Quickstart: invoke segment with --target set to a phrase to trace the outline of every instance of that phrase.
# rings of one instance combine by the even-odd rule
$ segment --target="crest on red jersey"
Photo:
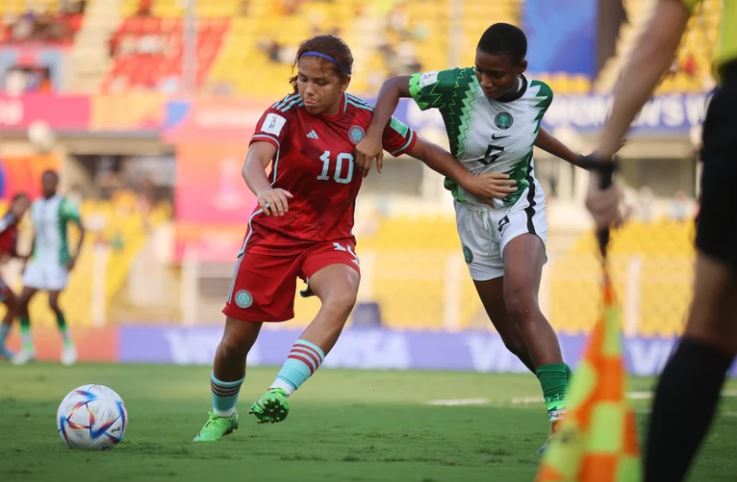
[[[361,127],[357,125],[353,125],[348,132],[348,136],[350,140],[353,144],[358,144],[364,138],[366,134],[365,130]]]

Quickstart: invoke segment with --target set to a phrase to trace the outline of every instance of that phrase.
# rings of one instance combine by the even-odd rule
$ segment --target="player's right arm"
[[[268,216],[283,216],[288,210],[288,199],[293,197],[291,193],[281,188],[274,188],[271,181],[266,177],[266,168],[279,152],[284,150],[289,143],[288,105],[295,100],[293,94],[276,103],[264,112],[256,125],[255,131],[251,139],[248,152],[242,170],[242,176],[251,191],[256,195],[258,204],[264,214]]]
[[[410,97],[409,76],[399,76],[388,79],[383,83],[378,95],[371,122],[368,128],[367,133],[363,140],[356,145],[356,165],[363,170],[364,175],[368,175],[373,161],[376,160],[377,171],[381,172],[383,164],[382,134],[396,108],[400,98]]]
[[[251,191],[256,195],[258,204],[266,215],[272,215],[283,216],[288,210],[288,199],[293,197],[290,192],[280,188],[273,188],[266,175],[266,168],[275,156],[276,152],[276,147],[272,144],[268,142],[255,142],[250,145],[247,156],[242,169],[242,176]]]

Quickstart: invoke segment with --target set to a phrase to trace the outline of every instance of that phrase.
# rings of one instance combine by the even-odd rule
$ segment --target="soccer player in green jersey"
[[[697,257],[695,271],[694,297],[683,337],[660,377],[648,430],[644,473],[646,482],[676,482],[683,479],[712,421],[726,374],[737,353],[737,189],[737,45],[737,0],[723,0],[720,40],[716,51],[715,66],[721,80],[710,103],[703,127],[701,197],[696,236]],[[692,10],[701,0],[659,0],[649,21],[625,65],[615,88],[613,106],[592,159],[602,162],[610,161],[635,116],[652,92],[664,72],[669,68],[686,26]],[[616,185],[601,190],[597,175],[592,175],[586,204],[600,228],[622,221],[618,206],[622,196]]]
[[[463,253],[476,289],[488,315],[506,345],[539,379],[552,428],[563,414],[569,369],[563,360],[556,334],[539,307],[538,296],[542,267],[546,260],[545,243],[547,232],[544,194],[535,176],[533,157],[534,144],[576,165],[580,156],[540,129],[540,123],[554,96],[548,84],[525,78],[527,40],[520,28],[499,22],[487,29],[478,43],[474,67],[422,73],[389,79],[382,86],[367,137],[357,147],[358,162],[367,172],[374,158],[380,171],[381,157],[379,136],[394,110],[400,97],[412,97],[421,110],[437,108],[443,117],[452,153],[473,174],[496,172],[512,190],[508,195],[490,200],[475,198],[455,183],[446,180],[446,186],[452,192]]]
[[[34,239],[32,253],[23,275],[23,289],[18,302],[18,313],[20,320],[22,343],[22,348],[11,361],[15,364],[24,364],[34,359],[35,355],[30,330],[29,304],[33,296],[40,290],[47,291],[49,296],[49,306],[56,316],[57,324],[63,343],[61,362],[65,365],[74,364],[78,356],[66,322],[65,316],[59,304],[59,296],[67,284],[69,273],[73,268],[84,241],[85,230],[77,207],[57,192],[59,176],[55,170],[46,170],[41,175],[42,196],[33,202],[31,209],[31,218],[34,230]],[[68,231],[68,223],[75,224],[80,234],[74,254],[69,252]]]

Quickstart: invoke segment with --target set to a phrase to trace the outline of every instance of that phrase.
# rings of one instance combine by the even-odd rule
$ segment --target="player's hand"
[[[283,216],[288,210],[288,200],[293,198],[293,196],[290,192],[280,188],[269,188],[257,194],[257,201],[259,206],[267,216]]]
[[[367,135],[356,146],[356,164],[362,171],[365,178],[369,173],[373,162],[375,159],[377,172],[380,173],[383,167],[383,147],[381,138],[376,139]]]
[[[598,230],[612,226],[620,226],[623,220],[623,215],[621,207],[622,203],[622,192],[618,185],[613,180],[609,187],[601,188],[602,176],[606,175],[606,171],[612,172],[615,167],[614,163],[610,160],[601,160],[594,155],[590,155],[583,158],[590,172],[585,204],[592,216]]]
[[[73,255],[67,263],[67,269],[68,271],[72,271],[76,264],[77,258],[76,254],[74,257]]]
[[[507,174],[499,172],[494,172],[468,176],[460,185],[467,191],[476,197],[483,200],[489,200],[493,198],[501,199],[516,191],[517,187],[516,182],[512,179]]]

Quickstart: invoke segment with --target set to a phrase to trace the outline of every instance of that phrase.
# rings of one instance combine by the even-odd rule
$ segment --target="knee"
[[[59,313],[61,310],[59,304],[57,300],[49,300],[49,306],[51,310],[55,313]]]
[[[226,358],[238,358],[240,357],[245,358],[249,348],[245,342],[236,338],[237,337],[224,337],[221,341],[219,349],[222,356]]]
[[[354,307],[357,299],[357,294],[355,290],[340,290],[330,294],[325,300],[324,303],[327,308],[334,311],[344,313],[347,315]]]
[[[530,318],[530,315],[533,311],[532,301],[526,296],[515,294],[506,297],[505,304],[508,315],[517,323],[523,322]]]

